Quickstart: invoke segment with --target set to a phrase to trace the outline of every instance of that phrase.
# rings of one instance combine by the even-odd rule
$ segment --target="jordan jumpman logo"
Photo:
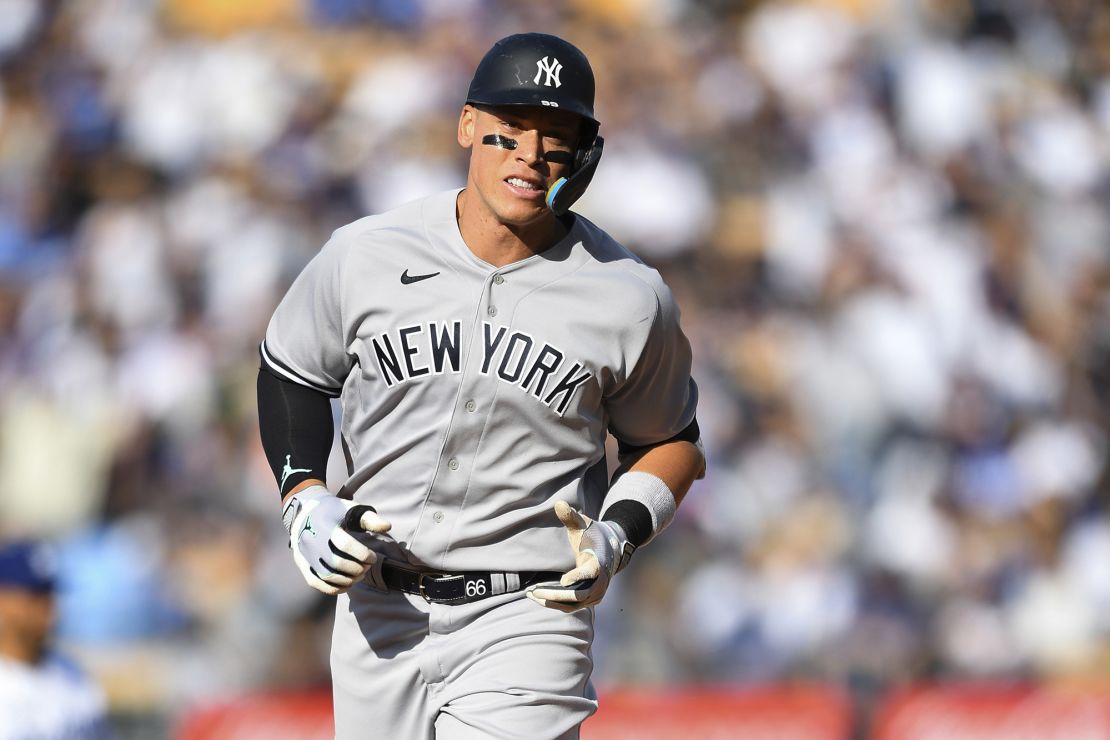
[[[287,478],[294,473],[301,472],[310,472],[311,469],[295,469],[291,467],[291,455],[286,455],[286,463],[283,469],[281,482],[279,490],[284,492],[284,488]]]

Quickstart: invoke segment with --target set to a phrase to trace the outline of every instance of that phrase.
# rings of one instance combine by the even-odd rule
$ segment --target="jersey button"
[[[502,285],[505,281],[504,277],[500,274],[496,274],[493,279],[495,284]]]
[[[496,316],[498,312],[496,307],[494,306],[489,306],[487,310],[487,314],[491,317],[495,317]]]
[[[465,409],[469,412],[474,412],[476,409],[476,404],[474,400],[468,400],[465,404]]]
[[[457,470],[459,466],[459,461],[455,458],[451,458],[448,462],[448,467],[452,470]]]
[[[444,518],[444,515],[442,511],[436,511],[433,515],[433,520],[437,523],[442,522]]]

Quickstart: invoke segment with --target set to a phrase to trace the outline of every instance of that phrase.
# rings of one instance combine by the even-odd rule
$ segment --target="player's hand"
[[[284,520],[290,534],[290,544],[295,562],[308,585],[328,595],[336,595],[347,590],[364,577],[367,571],[376,561],[376,553],[354,537],[351,533],[361,531],[384,535],[392,525],[377,514],[374,508],[336,497],[322,486],[314,485],[296,493],[286,503]]]
[[[576,566],[561,577],[560,582],[562,588],[534,587],[525,592],[529,598],[544,606],[568,612],[595,605],[600,602],[619,564],[622,538],[615,528],[606,522],[593,520],[576,510],[564,501],[556,501],[555,513],[566,529],[571,546],[575,553]]]

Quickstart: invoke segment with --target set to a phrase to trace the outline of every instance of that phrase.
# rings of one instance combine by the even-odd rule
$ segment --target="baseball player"
[[[109,737],[107,706],[103,692],[75,665],[49,648],[50,636],[53,629],[57,567],[52,551],[41,543],[21,540],[5,542],[0,548],[0,740],[38,740],[44,738],[69,738],[84,740]]]
[[[331,657],[337,737],[460,738],[577,737],[579,725],[597,709],[590,680],[594,606],[632,554],[667,526],[685,492],[704,467],[695,413],[697,390],[690,376],[691,357],[673,298],[658,274],[588,220],[567,210],[588,186],[604,147],[593,111],[594,79],[587,59],[575,46],[554,36],[530,33],[500,39],[479,63],[459,118],[457,138],[471,152],[466,188],[438,194],[340,228],[295,281],[273,315],[262,344],[258,394],[262,441],[280,487],[293,558],[309,585],[337,598]],[[325,488],[324,473],[333,433],[331,397],[340,399],[342,444],[349,476],[338,493]],[[604,442],[608,432],[619,442],[620,468],[608,481]]]

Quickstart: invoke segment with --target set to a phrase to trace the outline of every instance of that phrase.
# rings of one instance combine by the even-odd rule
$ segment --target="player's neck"
[[[5,633],[0,633],[0,658],[30,665],[36,664],[43,658],[43,646],[37,643],[33,643]]]
[[[566,233],[566,228],[553,216],[524,225],[512,225],[501,222],[491,211],[475,201],[477,197],[469,197],[470,189],[461,192],[456,203],[456,216],[463,240],[476,256],[489,264],[499,267],[513,263],[540,253],[557,243]]]

